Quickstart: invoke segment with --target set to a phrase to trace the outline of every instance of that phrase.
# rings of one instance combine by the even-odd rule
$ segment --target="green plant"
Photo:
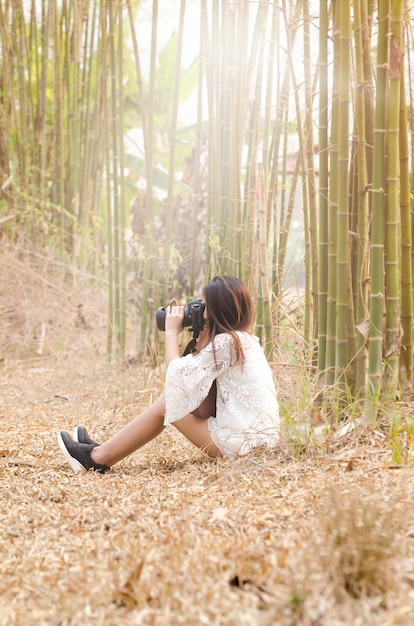
[[[398,417],[392,420],[390,425],[389,434],[389,447],[392,453],[392,459],[393,463],[398,464],[402,464],[404,460],[405,452],[404,429],[404,425],[400,418]]]

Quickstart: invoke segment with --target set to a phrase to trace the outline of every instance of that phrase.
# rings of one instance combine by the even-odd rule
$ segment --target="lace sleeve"
[[[167,424],[176,421],[195,410],[206,398],[213,382],[221,372],[228,368],[232,362],[232,337],[228,334],[220,334],[214,340],[214,347],[212,341],[198,353],[179,358],[173,359],[170,363],[167,370],[165,391],[166,399],[166,414],[164,423]]]

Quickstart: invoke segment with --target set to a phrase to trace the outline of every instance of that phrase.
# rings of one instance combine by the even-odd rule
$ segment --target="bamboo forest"
[[[414,0],[0,0],[0,626],[412,626],[414,616]]]
[[[413,195],[414,9],[410,0],[183,0],[179,2],[118,0],[0,0],[0,224],[3,240],[46,249],[59,259],[103,278],[107,289],[108,355],[124,356],[130,301],[138,311],[136,352],[144,356],[154,338],[155,309],[175,298],[184,301],[198,294],[206,279],[220,273],[235,275],[244,280],[253,293],[257,309],[256,329],[270,361],[277,359],[276,352],[288,328],[300,338],[300,348],[322,391],[333,387],[346,398],[361,399],[365,420],[376,421],[380,405],[412,397],[413,367]]]

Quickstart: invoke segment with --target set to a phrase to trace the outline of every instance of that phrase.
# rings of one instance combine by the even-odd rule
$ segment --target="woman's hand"
[[[178,335],[183,329],[182,325],[184,316],[184,306],[169,306],[166,308],[165,329],[166,334],[170,332]]]

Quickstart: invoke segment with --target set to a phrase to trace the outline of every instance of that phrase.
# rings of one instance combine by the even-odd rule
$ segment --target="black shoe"
[[[100,445],[100,444],[93,440],[89,435],[85,427],[83,426],[77,426],[74,430],[72,436],[74,442],[82,443],[87,444],[94,444],[95,446]]]
[[[96,463],[91,459],[91,450],[99,445],[95,443],[89,444],[76,442],[72,438],[66,431],[60,431],[58,435],[58,441],[60,449],[72,468],[76,471],[84,469],[88,470],[92,470],[102,474],[107,472],[110,468],[105,465]]]

